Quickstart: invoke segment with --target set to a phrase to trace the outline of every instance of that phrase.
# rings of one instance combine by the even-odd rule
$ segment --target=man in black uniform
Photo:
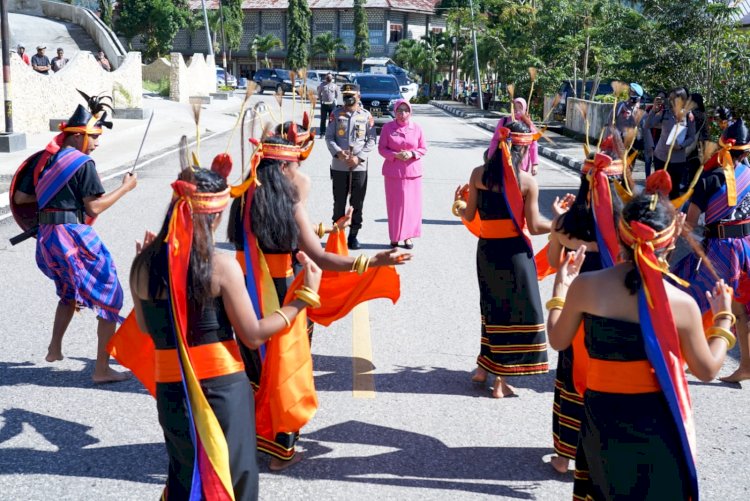
[[[373,118],[369,112],[359,105],[359,85],[348,82],[341,87],[345,105],[332,111],[330,122],[326,132],[326,142],[332,157],[331,174],[333,189],[334,206],[332,219],[334,223],[344,216],[348,199],[353,209],[352,219],[348,240],[348,248],[354,250],[361,248],[356,237],[363,221],[362,213],[367,184],[367,156],[376,146],[376,131]]]

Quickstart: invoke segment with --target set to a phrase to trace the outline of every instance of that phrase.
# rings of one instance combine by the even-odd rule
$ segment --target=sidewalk
[[[173,102],[157,96],[144,95],[143,104],[144,111],[155,113],[139,162],[149,157],[164,153],[176,148],[180,137],[185,134],[190,142],[195,139],[196,130],[190,105]],[[113,119],[113,130],[105,129],[100,139],[100,145],[92,154],[101,177],[120,171],[131,166],[135,160],[149,119],[137,120]],[[46,132],[26,136],[27,149],[19,152],[0,154],[0,215],[8,212],[9,197],[8,192],[10,182],[19,165],[29,156],[45,147],[58,132]],[[236,93],[227,100],[214,100],[208,105],[203,105],[200,118],[202,138],[227,131],[234,126],[244,93]],[[72,114],[76,106],[72,103],[70,113]]]
[[[539,154],[562,165],[580,173],[583,165],[584,156],[583,142],[549,130],[545,134],[544,138],[539,141]],[[432,100],[431,104],[455,116],[465,118],[471,123],[493,133],[502,115],[496,112],[482,111],[473,106],[468,106],[462,103],[454,101],[438,101]],[[645,181],[644,166],[642,160],[637,160],[634,169],[633,176],[636,183]]]

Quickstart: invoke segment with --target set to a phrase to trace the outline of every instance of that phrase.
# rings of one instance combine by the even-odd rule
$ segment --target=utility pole
[[[26,141],[25,134],[21,133],[14,133],[13,128],[13,119],[11,95],[10,47],[10,32],[8,19],[7,0],[0,0],[0,28],[2,32],[0,40],[2,44],[3,86],[4,96],[4,108],[5,132],[0,135],[0,152],[12,152],[22,150],[26,148]]]
[[[10,77],[10,33],[8,19],[7,0],[0,0],[0,28],[2,31],[2,54],[3,76],[4,104],[5,133],[13,133],[12,106],[10,91],[11,84]]]
[[[211,40],[210,30],[208,20],[206,7],[205,0],[201,0],[205,29],[207,41],[208,53],[209,56],[214,56],[213,46]]]
[[[452,89],[451,96],[452,94],[452,99],[456,100],[457,98],[458,87],[457,76],[457,64],[458,52],[457,47],[458,37],[454,35],[452,38],[453,48],[453,65],[451,78],[452,82]]]
[[[227,63],[226,50],[225,39],[224,20],[223,13],[222,0],[218,0],[221,32],[222,50],[222,65],[224,69],[224,84],[226,88],[228,85],[227,81],[228,77]]]
[[[471,32],[472,30],[472,36],[474,52],[474,56],[476,77],[478,94],[478,99],[480,110],[484,110],[483,101],[483,94],[481,86],[481,81],[478,57],[478,53],[474,20],[473,1],[469,0],[471,13],[472,25]]]

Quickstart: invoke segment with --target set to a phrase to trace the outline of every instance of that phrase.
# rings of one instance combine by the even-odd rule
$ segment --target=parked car
[[[406,70],[398,66],[390,58],[368,58],[363,63],[365,73],[378,74],[389,74],[394,76],[397,80],[403,98],[408,101],[417,95],[419,88],[418,84],[414,82],[410,79]]]
[[[294,84],[295,88],[303,84],[302,79],[297,78],[293,84],[291,80],[291,75],[289,70],[275,68],[277,69],[258,69],[253,77],[253,79],[259,87],[261,93],[266,90],[271,90],[275,92],[281,91],[282,93],[291,92]]]
[[[225,86],[225,71],[222,67],[217,67],[216,70],[217,82],[217,86]],[[233,88],[238,88],[238,82],[235,76],[230,73],[226,73],[226,85]]]
[[[353,76],[353,81],[360,86],[361,102],[362,106],[371,113],[375,121],[376,129],[379,131],[382,125],[392,120],[395,116],[393,108],[395,101],[402,98],[397,79],[393,75],[385,74],[360,73]]]
[[[247,78],[243,77],[241,77],[238,79],[238,83],[237,88],[242,89],[246,89],[247,87],[248,82]]]

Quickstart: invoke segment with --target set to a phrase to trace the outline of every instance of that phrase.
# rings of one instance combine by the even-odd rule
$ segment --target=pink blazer
[[[419,177],[423,176],[421,159],[426,153],[426,145],[422,129],[419,125],[411,121],[407,125],[400,126],[396,120],[383,124],[378,143],[378,151],[385,159],[382,169],[383,176],[402,178]],[[394,155],[403,150],[414,151],[416,156],[405,161],[397,159]]]

